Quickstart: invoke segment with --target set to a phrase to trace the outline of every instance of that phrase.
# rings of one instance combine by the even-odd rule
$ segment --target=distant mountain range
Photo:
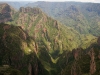
[[[99,12],[100,4],[98,3],[88,3],[72,2],[37,2],[33,3],[30,3],[24,6],[37,7],[41,8],[46,14],[47,14],[53,18],[59,21],[65,25],[69,26],[73,28],[79,32],[79,33],[84,34],[91,34],[97,36],[99,36],[100,34],[100,22],[99,24],[100,16],[100,10]]]

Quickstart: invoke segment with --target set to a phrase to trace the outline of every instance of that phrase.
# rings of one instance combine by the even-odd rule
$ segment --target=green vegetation
[[[0,66],[0,75],[22,75],[22,74],[19,70],[15,69],[12,68],[7,65],[2,65],[4,66]]]
[[[42,9],[46,14],[59,21],[63,24],[72,28],[79,32],[79,33],[84,34],[91,34],[97,36],[99,36],[100,34],[100,21],[99,23],[100,16],[100,12],[99,7],[100,9],[100,4],[96,3],[88,3],[72,2],[37,2],[33,3],[30,3],[25,6],[36,7],[38,7]]]
[[[74,29],[63,25],[58,22],[50,17],[49,17],[38,8],[33,8],[27,7],[25,8],[23,7],[19,9],[21,10],[17,12],[13,15],[12,16],[12,20],[14,21],[8,22],[6,23],[15,25],[20,26],[29,34],[29,36],[33,37],[33,38],[38,45],[39,43],[39,46],[45,46],[46,50],[55,57],[58,56],[58,55],[63,53],[63,51],[67,50],[71,50],[78,47],[81,47],[85,49],[85,48],[89,47],[90,44],[94,42],[96,42],[96,37],[93,36],[89,34],[85,35],[80,35],[80,33],[75,30]],[[28,46],[27,48],[24,49],[29,50]]]
[[[64,25],[55,20],[50,17],[49,17],[38,8],[34,8],[26,7],[27,8],[21,7],[19,11],[15,11],[11,9],[12,15],[8,14],[11,16],[12,21],[7,20],[6,23],[6,24],[1,23],[0,26],[0,73],[1,74],[6,75],[4,74],[13,75],[60,75],[91,75],[99,75],[100,73],[99,63],[100,63],[99,59],[100,59],[100,51],[99,43],[97,43],[97,37],[89,33],[88,30],[90,28],[89,25],[85,26],[86,22],[88,25],[88,23],[84,16],[79,10],[77,7],[71,6],[69,4],[67,11],[66,9],[67,14],[64,16],[68,18],[67,23],[69,22],[68,26],[74,25],[75,23],[76,29],[72,26],[72,28]],[[55,11],[54,15],[56,13]]]

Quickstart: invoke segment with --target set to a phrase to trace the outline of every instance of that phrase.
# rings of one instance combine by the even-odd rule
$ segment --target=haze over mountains
[[[98,37],[100,34],[100,29],[99,22],[100,14],[99,10],[100,4],[89,3],[65,2],[38,2],[25,4],[21,5],[21,3],[17,3],[14,5],[16,3],[12,2],[10,3],[1,3],[0,6],[0,58],[0,74],[3,75],[7,74],[12,75],[64,75],[99,75],[100,73],[100,67],[99,69],[100,63],[100,38]]]
[[[79,33],[86,34],[91,34],[97,36],[99,36],[100,32],[99,28],[100,30],[99,21],[100,16],[99,12],[100,14],[99,9],[100,5],[97,3],[88,3],[72,2],[44,2],[38,1],[40,2],[29,3],[27,4],[23,2],[23,3],[22,5],[20,1],[19,4],[17,1],[16,6],[14,2],[8,2],[8,5],[9,3],[12,7],[13,6],[18,9],[19,8],[22,6],[29,7],[27,6],[32,7],[37,7],[42,8],[40,9],[46,13],[46,14],[59,21],[63,24],[71,27],[78,31]]]
[[[38,2],[34,3],[30,3],[25,6],[36,7],[38,7],[42,9],[42,10],[50,16],[59,21],[65,25],[69,26],[73,28],[79,32],[79,33],[86,34],[90,33],[91,34],[98,36],[100,35],[99,30],[100,29],[99,24],[100,13],[99,10],[100,4],[96,3],[88,3],[72,2]]]

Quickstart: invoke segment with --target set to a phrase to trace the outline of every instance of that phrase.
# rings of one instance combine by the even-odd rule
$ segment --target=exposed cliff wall
[[[11,15],[11,9],[9,5],[7,4],[0,4],[0,8],[1,6],[0,11],[0,23],[5,23],[3,22],[11,21],[12,20]]]

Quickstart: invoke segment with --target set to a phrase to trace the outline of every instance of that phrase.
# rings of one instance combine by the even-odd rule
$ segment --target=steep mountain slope
[[[49,75],[49,72],[50,70],[48,71],[46,68],[47,67],[51,69],[53,65],[52,66],[48,66],[48,63],[49,65],[53,64],[51,61],[51,59],[49,55],[46,51],[46,50],[42,48],[41,48],[37,50],[40,51],[36,53],[36,46],[37,46],[33,39],[30,38],[32,37],[29,37],[27,33],[19,26],[15,26],[6,24],[0,24],[0,74],[6,74],[7,72],[7,75],[10,73],[12,75],[16,74],[17,75],[21,75],[20,71],[23,73],[21,74],[24,75]],[[42,49],[43,49],[44,52],[42,52]],[[43,57],[43,55],[42,54],[43,54],[45,55]],[[45,58],[46,55],[46,60]],[[41,55],[40,52],[41,53],[42,53]],[[42,58],[41,57],[41,56],[42,55]],[[3,64],[3,68],[2,66]],[[21,70],[19,71],[17,70]],[[49,62],[48,61],[49,59]]]
[[[67,27],[61,24],[55,20],[49,17],[38,8],[34,8],[26,7],[27,8],[22,7],[21,6],[20,11],[16,12],[12,17],[13,22],[12,20],[12,22],[7,22],[8,24],[12,24],[20,26],[29,33],[30,36],[34,38],[34,39],[39,45],[40,46],[44,46],[50,54],[51,53],[58,52],[57,54],[61,53],[65,50],[71,50],[78,47],[82,47],[86,48],[87,47],[93,42],[95,42],[96,39],[97,38],[91,35],[81,35],[76,31],[73,29],[69,27]],[[86,40],[88,42],[83,42]]]
[[[50,56],[46,50],[46,48],[44,47],[39,47],[39,48],[36,53],[36,46],[37,46],[34,40],[29,36],[28,35],[20,26],[16,26],[5,24],[0,24],[0,74],[8,74],[15,75],[13,74],[20,75],[67,75],[65,74],[72,75],[90,75],[88,74],[94,75],[98,75],[100,74],[99,70],[100,71],[99,65],[100,61],[99,62],[100,56],[100,38],[98,38],[97,43],[92,44],[91,46],[84,50],[81,48],[75,49],[71,51],[64,51],[59,57],[58,61],[56,61],[56,63],[53,62]]]
[[[100,4],[94,3],[88,3],[72,2],[38,2],[34,3],[30,3],[25,6],[38,7],[40,8],[50,16],[57,20],[58,20],[65,25],[72,27],[80,33],[85,34],[90,34],[88,33],[95,35],[95,36],[99,36],[100,34],[100,25],[99,21],[100,17],[100,13],[99,8],[100,8]]]
[[[98,40],[98,44],[93,44],[88,48],[86,50],[80,49],[82,48],[75,49],[71,52],[64,52],[61,57],[60,57],[58,62],[57,65],[59,69],[58,68],[59,75],[99,75],[100,73],[100,67],[99,69],[100,63],[100,59],[99,61],[100,57],[100,37]]]
[[[5,15],[4,19],[0,19],[3,22],[8,23],[6,24],[1,23],[0,26],[0,74],[25,75],[67,75],[65,74],[72,75],[90,75],[88,74],[95,75],[99,75],[100,73],[99,62],[100,56],[99,52],[100,46],[100,38],[97,40],[97,37],[90,35],[79,34],[77,31],[72,28],[65,26],[61,24],[57,21],[49,17],[38,8],[34,8],[26,7],[27,8],[21,7],[19,11],[14,11],[14,13],[12,14],[7,14],[11,16],[11,21],[8,20],[6,21],[3,20],[7,18],[6,17]],[[7,3],[5,6],[9,6]],[[78,48],[78,47],[82,47],[83,48]],[[6,7],[2,8],[5,9],[5,8]]]

